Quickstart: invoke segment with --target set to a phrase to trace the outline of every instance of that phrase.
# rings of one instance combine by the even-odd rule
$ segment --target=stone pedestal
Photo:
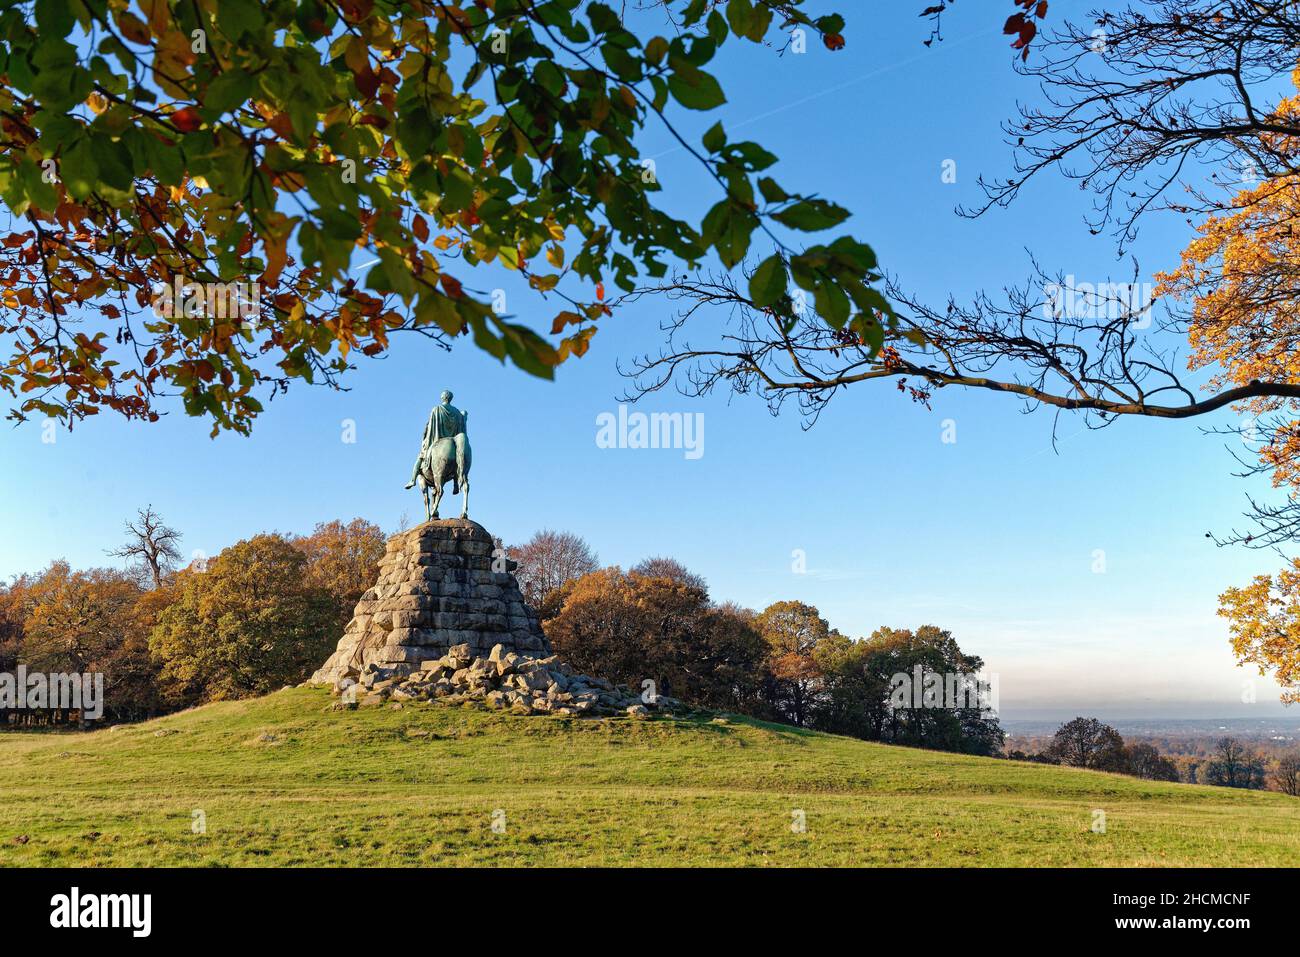
[[[498,559],[494,572],[494,540],[483,527],[470,520],[446,519],[426,523],[389,539],[376,584],[362,596],[335,652],[309,681],[315,684],[334,684],[347,677],[357,678],[369,664],[406,673],[418,669],[423,661],[441,659],[453,646],[467,644],[473,656],[486,658],[496,644],[523,655],[546,656],[551,653],[535,612],[525,604],[513,574],[516,563]]]

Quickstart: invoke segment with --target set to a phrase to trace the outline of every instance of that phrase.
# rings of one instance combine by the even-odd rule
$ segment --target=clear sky
[[[572,530],[587,538],[605,563],[631,564],[648,555],[673,555],[707,578],[714,597],[759,607],[779,598],[809,601],[847,635],[931,623],[952,629],[962,646],[999,674],[1003,714],[1212,717],[1277,713],[1276,687],[1233,664],[1224,624],[1214,614],[1218,592],[1280,563],[1272,554],[1217,548],[1203,536],[1233,524],[1255,486],[1231,477],[1231,455],[1197,423],[1126,421],[1099,433],[1062,417],[1054,453],[1051,414],[1022,415],[1017,402],[990,394],[939,392],[928,412],[885,384],[839,395],[809,432],[793,413],[772,419],[761,400],[718,395],[701,402],[664,391],[637,405],[645,411],[704,413],[704,453],[597,447],[597,415],[615,411],[625,386],[614,363],[656,346],[669,303],[641,301],[605,323],[586,357],[561,367],[556,383],[539,382],[461,343],[449,354],[416,337],[399,340],[391,358],[363,361],[343,394],[301,385],[269,404],[252,437],[208,437],[208,425],[175,410],[158,425],[127,424],[104,414],[44,444],[40,422],[0,430],[0,577],[38,569],[57,557],[80,565],[107,564],[124,520],[149,503],[184,534],[184,549],[208,555],[259,531],[307,532],[317,521],[361,516],[390,529],[423,516],[417,493],[403,491],[429,408],[444,387],[468,413],[474,456],[472,516],[510,544],[544,527]],[[912,14],[850,19],[845,50],[783,57],[727,43],[717,68],[731,101],[716,114],[678,116],[695,140],[719,117],[732,138],[754,138],[781,157],[777,177],[788,187],[821,193],[856,212],[848,227],[875,246],[885,267],[933,300],[1025,279],[1029,245],[1045,265],[1093,282],[1125,273],[1108,238],[1090,236],[1082,218],[1089,200],[1071,183],[1043,178],[1012,208],[974,222],[954,216],[953,206],[977,199],[976,176],[1004,172],[1012,159],[997,126],[1034,88],[1010,70],[1007,43],[987,9],[971,7],[947,15],[944,42],[924,49],[928,26]],[[670,205],[694,216],[717,199],[688,156],[657,130],[645,139]],[[1170,266],[1189,235],[1182,222],[1151,220],[1137,248],[1145,273]],[[504,282],[511,313],[540,327],[555,310]],[[956,443],[940,441],[945,418],[956,421]],[[956,161],[957,183],[941,182],[944,160]],[[1257,703],[1242,704],[1243,681],[1253,680]],[[794,571],[796,549],[806,555],[806,572]]]

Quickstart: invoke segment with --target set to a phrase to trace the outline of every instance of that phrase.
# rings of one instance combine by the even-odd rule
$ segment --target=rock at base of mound
[[[554,656],[535,656],[507,650],[504,645],[496,645],[486,657],[476,656],[468,644],[460,644],[436,660],[425,660],[418,671],[368,666],[357,685],[345,680],[334,689],[342,699],[332,707],[339,710],[390,703],[439,700],[451,704],[481,701],[487,707],[523,715],[544,714],[575,716],[603,716],[625,714],[635,718],[648,718],[654,712],[675,712],[685,710],[680,701],[663,696],[648,701],[623,686],[616,686],[606,680],[580,674]]]
[[[461,518],[428,522],[388,540],[377,583],[362,596],[336,650],[307,683],[339,686],[345,679],[359,680],[369,667],[410,674],[428,661],[441,659],[455,646],[468,646],[472,654],[485,657],[498,645],[508,651],[545,657],[551,652],[535,612],[524,602],[513,573],[516,563],[495,552],[495,541],[481,525]]]

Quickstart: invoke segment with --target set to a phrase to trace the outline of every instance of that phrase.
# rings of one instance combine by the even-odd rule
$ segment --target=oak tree
[[[167,697],[177,704],[193,704],[265,694],[303,679],[326,658],[337,641],[337,610],[331,596],[309,581],[306,555],[283,536],[263,533],[221,551],[204,570],[189,568],[178,573],[174,600],[161,613],[148,641],[153,654],[161,663],[160,682]]]
[[[546,633],[556,652],[576,668],[642,690],[644,680],[653,681],[655,693],[676,697],[702,706],[747,712],[757,708],[768,649],[749,618],[726,606],[712,606],[705,591],[671,578],[646,576],[607,567],[579,578],[567,591],[562,610],[546,623]]]
[[[770,674],[768,694],[773,706],[794,725],[803,726],[809,722],[814,699],[822,677],[815,653],[820,644],[828,640],[832,634],[830,626],[815,607],[799,601],[780,601],[770,605],[756,616],[753,626],[768,644]]]
[[[294,537],[291,541],[307,558],[306,572],[306,582],[328,596],[335,609],[336,635],[341,636],[362,594],[374,585],[378,577],[378,565],[385,552],[385,537],[378,526],[363,519],[356,518],[346,524],[338,520],[317,524],[310,535]]]
[[[1098,770],[1123,771],[1127,766],[1127,756],[1123,739],[1115,729],[1094,718],[1077,717],[1061,726],[1056,732],[1048,749],[1049,754],[1067,765]]]

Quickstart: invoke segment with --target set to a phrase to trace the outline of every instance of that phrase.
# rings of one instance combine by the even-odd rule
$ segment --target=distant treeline
[[[1230,736],[1219,736],[1198,756],[1180,755],[1173,757],[1163,755],[1149,740],[1127,744],[1118,731],[1094,718],[1077,717],[1061,726],[1046,746],[1039,751],[1011,750],[1006,756],[1013,759],[1089,768],[1127,774],[1146,779],[1252,789],[1272,788],[1292,796],[1300,795],[1300,750],[1289,750],[1264,756],[1238,739]]]

